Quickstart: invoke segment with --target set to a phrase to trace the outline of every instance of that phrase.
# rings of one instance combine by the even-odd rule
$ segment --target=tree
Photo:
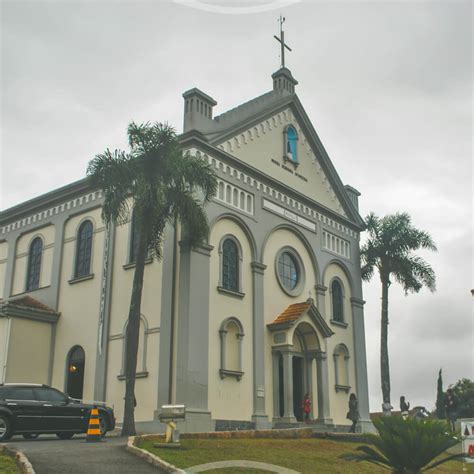
[[[442,369],[440,369],[439,372],[437,384],[437,388],[436,409],[436,415],[438,419],[445,419],[444,398],[443,386],[442,375]]]
[[[369,234],[368,241],[361,247],[361,270],[363,280],[370,281],[377,267],[382,286],[381,321],[381,355],[380,359],[383,402],[390,404],[390,379],[388,345],[388,295],[392,277],[401,285],[406,294],[413,292],[417,293],[424,286],[435,292],[435,273],[429,264],[422,258],[411,253],[421,248],[436,251],[436,247],[430,235],[426,232],[419,230],[412,226],[410,216],[406,213],[399,213],[381,218],[372,213],[365,218],[366,228]]]
[[[474,418],[474,381],[464,378],[452,386],[450,386],[457,397],[459,401],[458,418]]]
[[[195,246],[204,240],[208,233],[208,225],[204,207],[216,193],[217,180],[207,163],[182,151],[174,129],[167,124],[141,124],[131,123],[128,128],[129,153],[119,150],[112,152],[108,149],[91,160],[88,166],[87,173],[93,185],[103,190],[104,200],[102,210],[102,215],[105,222],[120,225],[129,220],[132,206],[135,225],[137,226],[135,261],[135,267],[126,334],[126,361],[125,365],[126,387],[122,436],[135,435],[134,407],[136,402],[134,395],[139,334],[141,300],[143,284],[145,259],[149,257],[160,259],[165,228],[167,224],[181,223],[187,231],[187,238],[190,245]]]
[[[357,448],[362,453],[342,455],[347,459],[357,461],[367,461],[377,465],[389,468],[395,473],[415,474],[424,471],[430,470],[453,459],[458,459],[466,455],[462,453],[455,454],[436,459],[448,449],[459,443],[459,439],[455,438],[452,434],[446,432],[445,424],[436,420],[417,420],[411,417],[405,420],[401,417],[380,417],[373,420],[374,425],[379,435],[366,435],[375,447],[363,445]]]

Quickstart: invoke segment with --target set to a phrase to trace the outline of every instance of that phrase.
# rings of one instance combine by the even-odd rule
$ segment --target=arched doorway
[[[69,352],[67,359],[67,370],[66,391],[70,397],[77,399],[83,399],[84,370],[85,368],[85,356],[84,349],[80,346],[74,346]]]
[[[295,418],[299,421],[303,421],[302,401],[306,393],[308,393],[314,405],[315,401],[313,395],[316,381],[312,375],[313,369],[313,360],[316,352],[320,350],[320,345],[318,337],[313,327],[308,322],[301,322],[295,329],[292,342],[293,348],[292,368],[293,388],[293,410]]]

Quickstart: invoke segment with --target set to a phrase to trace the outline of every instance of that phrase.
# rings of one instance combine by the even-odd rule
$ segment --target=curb
[[[139,448],[134,445],[136,441],[142,437],[139,436],[132,436],[128,438],[126,449],[127,451],[136,456],[141,458],[147,462],[164,470],[165,472],[179,474],[186,474],[186,472],[169,463],[168,463],[157,456],[145,450]]]
[[[18,450],[12,448],[6,445],[0,445],[0,453],[5,454],[14,458],[17,465],[22,473],[23,474],[35,474],[35,470],[29,460],[24,453]]]

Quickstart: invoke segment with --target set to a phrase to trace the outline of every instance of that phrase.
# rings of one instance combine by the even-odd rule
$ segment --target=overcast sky
[[[36,1],[2,1],[1,104],[1,206],[2,210],[83,177],[89,160],[104,149],[125,146],[127,124],[131,121],[168,121],[182,131],[182,92],[195,86],[217,99],[216,115],[273,88],[270,76],[279,66],[279,48],[274,38],[279,13],[285,15],[286,40],[293,50],[287,55],[287,65],[299,83],[296,90],[343,182],[361,190],[360,209],[363,216],[372,210],[381,215],[398,211],[408,211],[416,226],[431,233],[440,251],[424,254],[437,273],[437,293],[426,291],[405,297],[397,284],[390,286],[389,345],[392,381],[392,404],[397,407],[401,393],[414,405],[434,406],[438,369],[443,368],[445,386],[463,377],[473,378],[472,262],[472,7],[470,2],[374,2],[210,1]],[[381,400],[379,364],[380,309],[380,284],[377,278],[364,287],[369,385],[371,410],[379,412]]]

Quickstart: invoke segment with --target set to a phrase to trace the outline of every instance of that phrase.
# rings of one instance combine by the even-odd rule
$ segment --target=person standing
[[[308,393],[306,393],[302,403],[302,407],[304,414],[304,418],[307,423],[309,421],[309,417],[311,410],[311,400]]]
[[[401,415],[403,419],[407,419],[409,415],[409,413],[410,403],[405,401],[405,396],[401,396],[400,399],[400,407]]]
[[[458,399],[454,393],[452,389],[448,389],[445,399],[445,410],[446,416],[450,430],[454,433],[455,431],[455,423],[457,419],[458,407],[459,403]]]
[[[349,410],[347,414],[347,418],[352,421],[352,425],[350,428],[349,432],[351,433],[355,433],[355,430],[357,422],[360,418],[358,407],[358,401],[356,396],[353,392],[350,396],[348,406],[349,404]]]

